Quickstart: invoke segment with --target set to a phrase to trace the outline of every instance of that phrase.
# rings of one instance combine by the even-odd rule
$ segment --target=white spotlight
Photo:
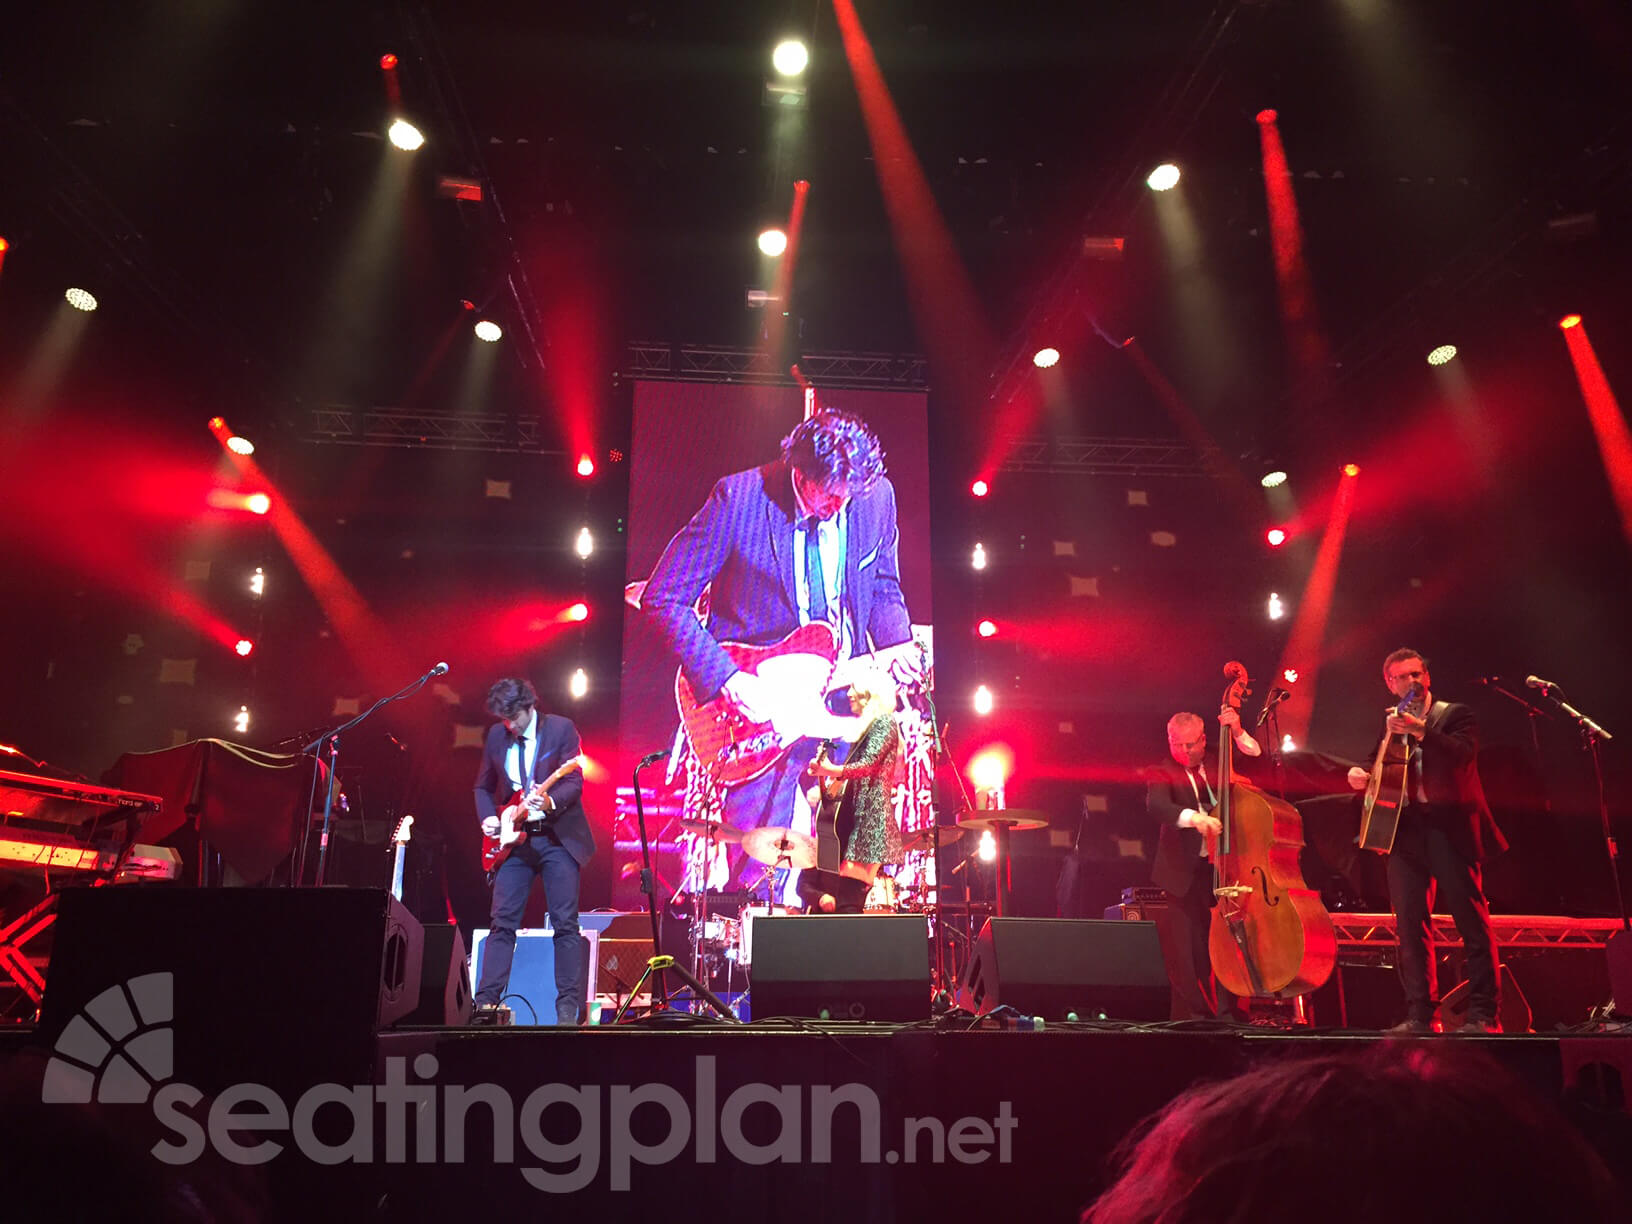
[[[583,668],[578,668],[573,673],[570,679],[569,686],[570,695],[575,699],[582,699],[587,693],[589,685],[587,674]]]
[[[490,320],[484,319],[477,322],[474,326],[474,333],[480,339],[488,343],[496,342],[502,338],[503,333],[501,327]]]
[[[785,232],[778,228],[770,228],[761,232],[758,237],[758,247],[763,254],[770,257],[779,257],[784,253],[787,247],[788,240]]]
[[[71,287],[65,291],[65,300],[71,307],[86,312],[97,310],[97,299],[89,292],[76,287]]]
[[[406,151],[414,151],[424,146],[425,138],[419,129],[407,121],[399,118],[390,125],[387,135],[391,144],[397,148]]]
[[[247,732],[249,728],[250,716],[247,706],[242,706],[234,719],[234,730],[238,733],[242,734]]]
[[[971,561],[972,567],[976,570],[984,570],[987,566],[987,558],[986,551],[982,543],[977,542],[974,547]]]
[[[253,455],[255,451],[254,444],[247,438],[237,435],[230,435],[225,442],[227,449],[238,455],[246,456]]]
[[[1050,368],[1056,365],[1060,359],[1060,352],[1055,347],[1044,347],[1035,352],[1033,358],[1034,365],[1039,368]]]
[[[250,579],[250,591],[257,596],[264,595],[265,587],[265,575],[262,567],[257,567]]]
[[[1179,182],[1180,176],[1179,168],[1171,163],[1164,163],[1155,168],[1147,178],[1147,184],[1152,190],[1159,191],[1169,190]]]
[[[575,551],[580,558],[587,559],[592,555],[594,546],[592,534],[588,526],[583,526],[577,536],[575,543]]]
[[[989,830],[982,830],[978,847],[978,856],[982,862],[989,863],[996,861],[997,856],[997,848],[994,834]]]
[[[994,697],[988,686],[981,684],[975,691],[973,698],[973,707],[976,714],[982,716],[990,714],[994,707]]]
[[[1284,484],[1288,480],[1287,472],[1280,470],[1275,470],[1267,473],[1261,477],[1260,485],[1266,489],[1276,488]]]
[[[777,72],[784,76],[797,76],[805,70],[809,61],[808,49],[801,40],[791,39],[779,43],[773,50],[772,59],[773,65]]]
[[[1267,602],[1267,614],[1269,619],[1274,620],[1282,619],[1285,614],[1285,609],[1282,601],[1278,594],[1272,592],[1269,596]]]
[[[1444,365],[1455,358],[1457,354],[1456,346],[1447,344],[1435,347],[1427,355],[1427,362],[1432,366]]]

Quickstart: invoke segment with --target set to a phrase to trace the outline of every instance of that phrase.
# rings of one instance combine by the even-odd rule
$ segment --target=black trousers
[[[1189,889],[1180,897],[1170,896],[1168,908],[1168,929],[1170,980],[1172,991],[1171,1020],[1206,1019],[1227,1015],[1234,1010],[1236,998],[1214,980],[1210,962],[1209,941],[1214,897],[1211,865],[1208,860],[1198,858],[1196,870]]]
[[[1436,962],[1433,954],[1431,916],[1437,887],[1439,904],[1453,918],[1465,948],[1464,972],[1469,988],[1469,1019],[1495,1020],[1497,1016],[1499,984],[1496,953],[1488,905],[1483,893],[1480,866],[1457,849],[1439,821],[1433,808],[1408,805],[1402,814],[1402,824],[1386,868],[1392,904],[1397,923],[1399,950],[1397,965],[1409,1019],[1431,1021],[1438,1002]]]

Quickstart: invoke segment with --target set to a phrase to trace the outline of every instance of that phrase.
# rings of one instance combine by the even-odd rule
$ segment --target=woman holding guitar
[[[817,814],[818,868],[802,874],[798,887],[809,908],[822,912],[862,912],[866,894],[883,864],[898,865],[903,861],[902,835],[895,816],[895,790],[904,768],[900,731],[896,720],[897,686],[881,668],[853,682],[849,696],[852,710],[866,726],[849,758],[842,765],[829,760],[824,746],[810,766],[822,789],[823,799]],[[830,845],[835,860],[842,844],[842,861],[824,861],[823,845]]]

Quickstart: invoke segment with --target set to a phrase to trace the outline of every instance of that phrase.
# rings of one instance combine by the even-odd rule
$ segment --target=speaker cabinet
[[[142,886],[69,890],[62,893],[41,1017],[41,1034],[62,1056],[93,1065],[97,1054],[118,1060],[121,1044],[160,1030],[174,1076],[210,1094],[245,1078],[251,1067],[258,1082],[297,1092],[314,1083],[367,1084],[373,1071],[374,1033],[411,1012],[419,1000],[424,938],[420,923],[383,888],[203,889]]]
[[[756,1020],[780,1015],[846,1020],[911,1022],[928,1018],[931,993],[927,920],[921,915],[835,915],[771,916],[755,918],[750,986],[752,1013]]]
[[[1158,1021],[1169,1016],[1171,991],[1154,922],[1015,918],[992,917],[982,929],[956,999],[958,1006],[980,1015],[1006,1005],[1022,1013],[1060,1021],[1072,1013],[1085,1020],[1102,1017],[1115,1020]]]
[[[402,1021],[407,1024],[441,1026],[462,1026],[469,1022],[473,1006],[469,961],[462,936],[454,924],[432,924],[424,926],[424,953],[418,1004]]]

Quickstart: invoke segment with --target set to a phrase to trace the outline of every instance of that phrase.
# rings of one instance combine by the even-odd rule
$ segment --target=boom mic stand
[[[673,957],[662,953],[660,923],[656,908],[653,870],[651,866],[649,839],[645,820],[640,783],[640,771],[669,755],[668,749],[645,756],[635,767],[633,780],[638,830],[642,852],[641,891],[645,894],[653,940],[653,953],[640,979],[630,990],[612,1022],[618,1024],[648,978],[655,976],[653,989],[661,1003],[660,1010],[667,1011],[668,1001],[665,974],[672,970],[693,993],[694,997],[701,998],[722,1018],[734,1022],[740,1022],[731,1009],[688,969]]]
[[[314,753],[313,792],[321,771],[323,744],[328,743],[328,776],[315,885],[321,887],[325,879],[326,861],[330,840],[334,799],[337,782],[337,763],[339,735],[362,722],[384,705],[411,695],[425,685],[432,677],[445,674],[448,670],[446,663],[439,663],[425,674],[398,692],[382,698],[360,714],[305,745],[300,751]],[[306,837],[302,836],[301,859],[296,879],[304,877]],[[303,831],[309,826],[309,805],[302,823]]]

